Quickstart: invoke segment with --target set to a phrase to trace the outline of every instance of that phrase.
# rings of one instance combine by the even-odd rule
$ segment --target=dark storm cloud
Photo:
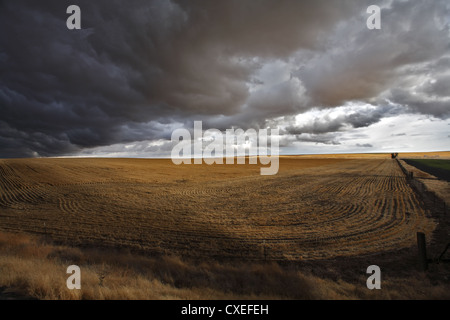
[[[2,146],[1,156],[28,156],[31,150],[42,155],[60,154],[83,148],[144,139],[155,139],[162,136],[152,128],[152,123],[190,122],[194,119],[206,119],[221,115],[232,117],[240,112],[249,95],[247,83],[258,66],[252,59],[257,56],[267,59],[274,57],[286,57],[300,47],[315,48],[317,35],[328,30],[337,22],[352,12],[349,1],[341,1],[335,9],[326,1],[305,2],[299,1],[252,1],[244,4],[240,1],[76,1],[82,12],[81,30],[68,30],[65,25],[67,17],[66,9],[73,1],[3,1],[0,13],[0,65],[1,69],[0,100],[2,125],[0,135],[5,140],[15,140]],[[127,130],[131,126],[140,130]]]
[[[193,120],[204,120],[204,128],[256,127],[264,125],[276,117],[295,115],[315,108],[332,108],[354,99],[384,106],[387,100],[409,111],[444,117],[448,116],[448,77],[449,27],[448,23],[449,7],[446,1],[394,1],[391,6],[383,9],[382,31],[372,32],[365,27],[367,17],[366,8],[374,1],[299,1],[295,0],[225,1],[192,0],[68,1],[61,0],[29,1],[5,0],[0,5],[0,157],[71,154],[90,148],[147,140],[169,139],[172,129],[184,125],[191,128]],[[377,112],[367,114],[355,111],[338,119],[318,119],[300,128],[291,127],[288,133],[307,132],[318,135],[341,130],[347,126],[356,128],[368,126],[391,114],[388,109],[379,108]],[[264,66],[276,65],[277,60],[290,76],[272,81],[258,79],[258,74]],[[66,25],[66,8],[72,4],[80,5],[82,30],[67,30]],[[418,84],[414,79],[429,75],[434,77]],[[318,137],[325,143],[336,143],[332,137]],[[157,147],[142,144],[143,151],[151,151]],[[304,136],[300,139],[312,140],[315,136]],[[411,87],[416,87],[416,96],[411,93]],[[377,1],[381,6],[389,1]],[[269,72],[268,78],[276,76]]]
[[[382,9],[382,29],[376,32],[358,26],[359,20],[352,20],[336,29],[330,47],[316,54],[305,62],[294,74],[302,81],[307,93],[318,106],[336,106],[350,100],[359,100],[373,102],[376,97],[385,93],[389,94],[391,88],[404,87],[409,90],[414,78],[444,70],[449,70],[448,63],[448,55],[450,48],[450,30],[449,23],[450,9],[447,1],[438,1],[428,2],[414,1],[393,1],[390,7]],[[412,108],[418,107],[416,111],[427,112],[427,107],[413,104]],[[439,90],[448,97],[448,91],[442,88],[437,84]],[[417,66],[430,61],[427,68],[421,68]],[[423,99],[427,96],[425,93],[418,98]],[[445,115],[436,111],[434,115]],[[439,64],[434,62],[438,59],[442,59]]]

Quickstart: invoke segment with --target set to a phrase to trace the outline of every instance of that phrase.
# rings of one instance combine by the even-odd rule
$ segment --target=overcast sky
[[[170,156],[172,131],[178,127],[192,128],[195,120],[203,121],[203,129],[252,128],[280,128],[281,154],[413,151],[450,151],[450,4],[449,0],[371,1],[234,0],[141,0],[116,1],[46,0],[38,1],[2,0],[0,4],[0,157],[66,156],[70,155],[150,157]],[[81,30],[68,30],[66,9],[71,3],[81,7]],[[369,30],[366,25],[368,5],[381,6],[381,30]]]

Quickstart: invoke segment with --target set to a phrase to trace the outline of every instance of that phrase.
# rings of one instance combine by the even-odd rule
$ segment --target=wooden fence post
[[[428,269],[428,265],[426,249],[426,243],[425,234],[421,232],[417,232],[418,253],[419,255],[419,265],[421,269],[421,271],[425,271]]]

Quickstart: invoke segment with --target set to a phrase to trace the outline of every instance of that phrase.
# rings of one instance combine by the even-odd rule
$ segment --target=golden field
[[[2,193],[0,197],[2,230],[47,235],[55,241],[67,244],[123,247],[157,253],[174,253],[188,256],[263,259],[265,250],[266,258],[278,260],[320,259],[343,255],[357,255],[414,245],[416,230],[431,234],[434,224],[412,190],[407,185],[404,177],[396,162],[390,159],[309,159],[281,158],[279,174],[272,176],[261,176],[257,165],[175,165],[169,160],[91,159],[58,159],[2,160],[0,164]]]
[[[146,257],[155,263],[160,259],[181,259],[175,264],[194,273],[193,265],[202,265],[208,274],[219,274],[219,268],[238,271],[240,263],[263,263],[261,267],[250,266],[262,272],[267,268],[281,276],[281,265],[314,267],[316,262],[321,268],[317,277],[302,275],[303,282],[317,283],[333,265],[352,266],[351,259],[366,267],[379,261],[389,263],[395,256],[412,258],[416,242],[416,231],[424,232],[430,245],[437,243],[435,235],[439,224],[435,216],[435,209],[423,201],[411,188],[395,160],[390,159],[390,154],[359,155],[280,156],[280,170],[276,176],[263,176],[259,175],[259,165],[174,165],[170,159],[120,159],[74,158],[18,159],[0,160],[0,230],[6,234],[28,234],[50,242],[67,250],[126,250],[129,254]],[[131,294],[128,298],[157,298],[286,297],[277,291],[264,292],[249,289],[237,292],[233,289],[216,288],[208,282],[209,294],[203,294],[205,289],[192,290],[193,284],[182,288],[189,288],[189,293],[157,294]],[[338,292],[337,286],[333,294],[291,295],[286,298],[371,298],[364,294]],[[42,298],[113,298],[117,296],[107,294],[79,296],[54,294],[48,295],[30,294]],[[5,260],[0,269],[14,268],[5,248],[14,247],[5,240],[0,254]],[[35,243],[32,247],[43,248],[42,259],[56,248]],[[0,286],[15,286],[12,276],[5,280],[0,278]],[[298,272],[291,272],[288,279],[298,279]],[[363,277],[365,270],[358,269],[358,282]],[[443,159],[450,153],[434,153]],[[170,290],[181,287],[169,282]],[[332,267],[335,278],[339,267]],[[409,293],[410,298],[424,297]],[[329,288],[335,286],[336,282],[329,282]],[[76,259],[86,254],[80,251]],[[227,268],[219,263],[231,263]],[[127,298],[123,292],[118,298]],[[360,282],[363,290],[366,283]]]

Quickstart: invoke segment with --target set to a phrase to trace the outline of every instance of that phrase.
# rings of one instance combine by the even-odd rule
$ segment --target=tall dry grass
[[[0,288],[14,292],[24,298],[29,297],[40,299],[120,299],[273,299],[450,299],[450,288],[445,285],[432,285],[426,276],[419,274],[412,274],[407,278],[383,279],[381,290],[367,290],[365,277],[356,277],[355,283],[349,283],[339,279],[335,281],[320,278],[291,267],[283,267],[275,263],[253,263],[247,262],[221,263],[213,261],[186,261],[174,256],[147,257],[126,252],[115,252],[111,250],[85,249],[52,245],[26,235],[16,234],[0,233]],[[69,290],[66,286],[66,281],[69,276],[66,272],[67,267],[73,264],[80,266],[82,290]]]

